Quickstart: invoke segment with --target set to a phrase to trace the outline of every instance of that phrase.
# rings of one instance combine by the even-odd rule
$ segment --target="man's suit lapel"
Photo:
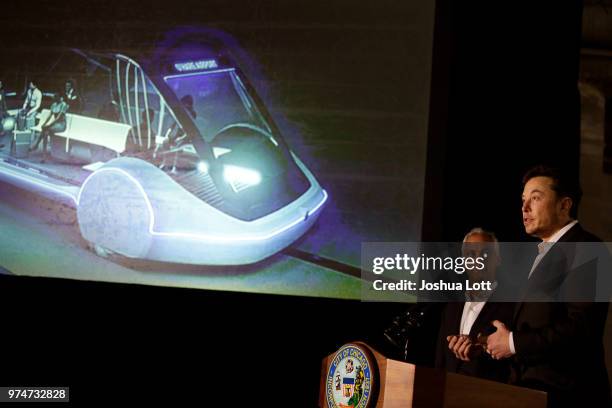
[[[497,309],[495,301],[491,300],[486,302],[483,308],[477,317],[470,331],[470,336],[476,338],[477,335],[490,325],[492,321],[497,319],[501,320],[497,313]]]
[[[521,302],[518,303],[515,308],[513,319],[515,322],[525,302],[525,298],[530,292],[530,288],[538,286],[538,281],[543,278],[544,271],[549,265],[556,252],[555,250],[556,242],[540,261],[528,280],[526,287],[521,296],[522,296]],[[577,223],[565,233],[560,238],[557,242],[575,242],[580,240],[579,237],[584,233],[579,223]]]
[[[451,304],[453,305],[452,311],[450,314],[451,320],[449,323],[449,327],[453,328],[455,329],[454,333],[460,333],[461,325],[461,320],[463,312],[464,307],[464,303],[455,303]]]
[[[448,310],[448,316],[446,321],[448,334],[454,335],[460,332],[461,319],[464,307],[464,303],[454,302],[447,304]],[[456,372],[460,366],[462,362],[454,357],[447,359],[447,368],[449,371]],[[445,337],[443,340],[446,341]]]
[[[475,338],[479,333],[483,322],[485,322],[491,309],[491,303],[487,301],[478,315],[471,328],[469,333],[470,337]]]

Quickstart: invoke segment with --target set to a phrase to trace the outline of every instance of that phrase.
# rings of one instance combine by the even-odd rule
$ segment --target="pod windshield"
[[[252,220],[277,210],[293,201],[308,189],[309,183],[294,161],[278,135],[273,133],[272,128],[250,95],[234,68],[180,74],[163,77],[165,81],[195,125],[203,140],[211,147],[216,169],[210,168],[210,175],[216,187],[216,198],[212,199],[206,194],[201,193],[201,188],[182,179],[178,180],[184,187],[231,215],[244,220]],[[200,162],[203,173],[209,172],[206,162]]]
[[[247,92],[242,82],[236,73],[234,68],[227,68],[218,70],[166,76],[165,81],[183,105],[206,142],[210,143],[214,142],[215,137],[221,133],[229,126],[239,124],[260,129],[271,138],[272,143],[278,146],[278,142],[271,134],[271,128],[264,118]]]

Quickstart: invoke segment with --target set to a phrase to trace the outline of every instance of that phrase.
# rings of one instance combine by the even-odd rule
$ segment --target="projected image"
[[[212,60],[188,64],[167,64],[177,71],[148,75],[138,62],[122,55],[94,57],[77,50],[88,62],[107,71],[109,88],[99,90],[98,102],[105,96],[113,98],[98,106],[98,115],[56,112],[57,101],[48,109],[25,115],[38,116],[38,126],[18,128],[14,132],[39,133],[38,138],[50,139],[48,152],[46,140],[28,147],[28,153],[20,151],[9,153],[0,168],[5,180],[35,192],[66,201],[76,208],[79,229],[83,237],[99,253],[114,253],[132,258],[202,265],[238,265],[254,263],[270,256],[292,243],[313,225],[328,196],[310,172],[288,148],[279,133],[264,116],[245,86],[237,67]],[[99,111],[105,106],[112,106],[117,112]],[[53,126],[61,122],[63,130],[54,132]],[[22,110],[9,117],[24,115]]]
[[[287,63],[274,58],[293,52],[287,49],[266,51],[238,28],[231,33],[214,27],[170,27],[141,40],[143,44],[111,50],[78,46],[64,39],[58,47],[42,46],[10,50],[12,63],[2,68],[2,132],[0,143],[0,217],[6,238],[0,246],[0,265],[7,273],[226,290],[349,298],[360,297],[359,261],[362,241],[419,239],[426,132],[426,109],[412,122],[385,90],[392,85],[374,75],[371,87],[361,89],[339,83],[369,67],[343,63],[348,68],[338,79],[333,64],[322,70],[325,60],[316,56],[303,65],[305,53]],[[378,111],[347,106],[346,110],[312,109],[312,101],[300,100],[322,94],[331,103],[371,103]],[[396,159],[403,155],[416,157],[401,170]],[[312,76],[310,80],[283,81],[285,75]],[[408,97],[426,105],[426,91]],[[328,92],[322,89],[334,81],[338,87]],[[400,71],[388,73],[389,78],[406,76]],[[351,101],[355,90],[363,100]],[[404,54],[390,58],[405,62]],[[376,63],[382,75],[386,68]]]

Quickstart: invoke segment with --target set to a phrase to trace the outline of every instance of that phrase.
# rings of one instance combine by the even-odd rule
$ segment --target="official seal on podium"
[[[326,386],[327,404],[327,408],[365,408],[369,407],[373,392],[373,386],[375,382],[375,366],[376,362],[369,350],[358,343],[350,343],[341,347],[335,355],[329,367],[327,374]]]

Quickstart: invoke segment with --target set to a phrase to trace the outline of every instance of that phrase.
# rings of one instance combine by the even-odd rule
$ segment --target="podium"
[[[338,351],[324,358],[322,362],[319,401],[320,408],[414,408],[420,407],[433,408],[481,408],[494,406],[498,408],[546,408],[548,395],[544,392],[429,368],[387,358],[364,343],[354,342],[342,346]]]

